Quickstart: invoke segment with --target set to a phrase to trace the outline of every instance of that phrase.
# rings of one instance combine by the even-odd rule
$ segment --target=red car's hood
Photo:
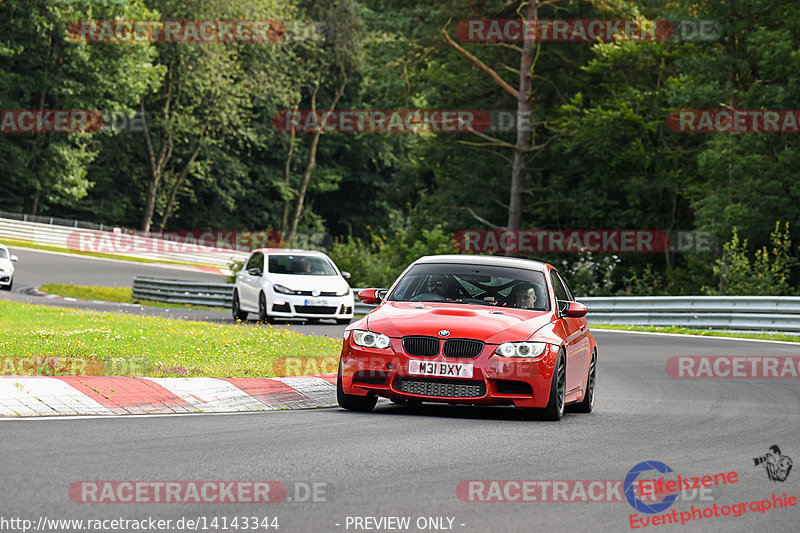
[[[391,337],[401,337],[411,335],[421,335],[439,337],[438,332],[446,328],[450,333],[449,338],[468,338],[482,340],[491,344],[498,344],[509,341],[523,341],[528,339],[531,334],[550,322],[551,312],[525,310],[512,308],[498,308],[479,305],[453,304],[434,302],[386,302],[367,316],[369,330],[385,334]]]

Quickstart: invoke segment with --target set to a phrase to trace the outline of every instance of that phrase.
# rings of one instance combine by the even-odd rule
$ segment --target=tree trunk
[[[531,39],[524,41],[521,55],[519,88],[517,96],[517,133],[513,156],[510,194],[507,227],[510,230],[519,230],[521,226],[523,193],[525,184],[526,166],[526,156],[531,138],[530,128],[532,123],[530,119],[531,105],[530,101],[532,60],[534,43]],[[538,0],[531,0],[528,6],[526,20],[534,20],[538,18]]]
[[[301,218],[305,196],[308,186],[316,164],[316,154],[319,141],[322,132],[320,128],[314,135],[310,149],[308,162],[302,178],[292,217],[290,231],[285,241],[291,242],[295,235]],[[339,66],[342,77],[342,81],[328,110],[333,111],[343,93],[348,80],[343,64]],[[318,86],[317,86],[312,96],[312,113],[316,113],[316,97]]]
[[[510,193],[506,229],[517,230],[521,229],[526,172],[526,155],[533,149],[531,128],[534,126],[530,116],[534,40],[524,41],[521,53],[518,89],[513,88],[499,76],[496,72],[454,41],[447,32],[446,27],[441,31],[447,43],[455,50],[478,68],[486,73],[506,92],[515,98],[517,102],[516,140],[513,147],[508,143],[478,132],[474,132],[490,141],[485,145],[510,147],[513,151]],[[538,0],[528,0],[525,20],[538,20]]]
[[[286,190],[287,193],[290,188],[291,184],[291,168],[296,140],[296,132],[294,124],[292,124],[290,134],[288,151],[284,168],[284,178]],[[288,228],[289,213],[291,206],[291,202],[289,197],[286,197],[283,201],[283,206],[281,219],[280,232],[284,236]],[[297,112],[297,106],[293,106],[293,111]]]
[[[164,169],[172,154],[172,138],[169,131],[170,109],[173,88],[172,71],[173,63],[167,71],[165,82],[165,101],[162,111],[162,119],[159,152],[157,157],[151,139],[150,130],[146,118],[144,95],[140,95],[140,107],[143,123],[143,132],[151,174],[146,193],[145,206],[142,217],[141,228],[143,232],[149,232],[152,221],[159,185],[161,181]]]
[[[167,222],[171,215],[172,208],[178,191],[185,181],[190,171],[192,165],[195,161],[202,147],[205,133],[208,123],[205,123],[196,143],[196,145],[190,157],[173,184],[170,190],[165,208],[158,229],[159,232],[163,232]]]
[[[34,194],[29,212],[30,215],[35,216],[37,215],[38,209],[38,205],[41,193],[42,192],[38,189],[37,189]]]
[[[28,203],[29,209],[23,209],[26,213],[36,217],[38,210],[38,206],[41,195],[41,181],[33,193],[33,196]],[[47,63],[45,63],[43,79],[46,87],[50,70],[50,66],[53,60],[54,46],[54,41],[52,31],[48,37],[48,42],[49,46]],[[44,110],[47,92],[46,88],[39,93],[38,110],[41,114]],[[36,176],[41,158],[34,158],[29,169],[32,175]],[[41,136],[43,132],[35,132],[34,139],[38,140]],[[41,151],[45,151],[49,143],[45,139],[45,144]]]

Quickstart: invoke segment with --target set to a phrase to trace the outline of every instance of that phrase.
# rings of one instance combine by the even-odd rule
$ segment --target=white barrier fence
[[[0,238],[19,240],[66,249],[75,249],[77,244],[88,241],[95,244],[88,249],[121,256],[133,256],[152,260],[182,263],[228,269],[231,261],[247,259],[248,253],[234,250],[213,248],[199,245],[191,247],[196,253],[170,251],[170,248],[175,249],[174,243],[150,237],[87,229],[0,218]],[[119,242],[125,240],[124,244]]]

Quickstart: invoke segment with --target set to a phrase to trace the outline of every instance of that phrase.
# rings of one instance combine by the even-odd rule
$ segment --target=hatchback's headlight
[[[383,334],[362,330],[353,330],[352,334],[353,336],[353,341],[355,344],[363,347],[384,349],[389,347],[391,343],[389,337]]]
[[[337,293],[334,294],[338,297],[345,296],[349,294],[350,290],[349,288],[335,292]]]
[[[296,291],[290,289],[284,286],[277,284],[276,284],[272,286],[276,292],[283,294],[292,295],[296,294]]]
[[[547,343],[535,342],[520,342],[514,343],[508,342],[502,344],[496,349],[495,354],[505,357],[539,357],[547,348]]]

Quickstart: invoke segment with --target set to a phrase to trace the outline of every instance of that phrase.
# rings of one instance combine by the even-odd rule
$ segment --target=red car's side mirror
[[[585,317],[588,312],[587,306],[578,302],[570,302],[565,312],[564,311],[564,316],[572,318],[580,318]]]
[[[360,290],[357,295],[359,300],[363,303],[371,305],[375,305],[380,303],[381,299],[377,294],[380,289],[369,288]]]

